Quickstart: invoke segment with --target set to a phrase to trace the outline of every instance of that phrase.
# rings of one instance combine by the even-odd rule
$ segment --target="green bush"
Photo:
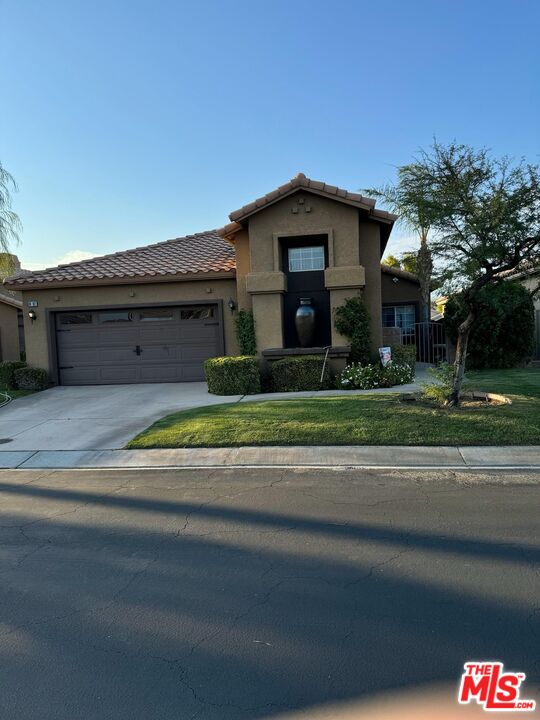
[[[250,311],[240,310],[235,319],[235,325],[236,335],[240,350],[243,356],[254,356],[257,352],[255,328],[253,313]]]
[[[26,367],[26,363],[22,361],[6,361],[0,363],[0,387],[4,387],[16,389],[14,374],[16,370]]]
[[[22,390],[44,390],[50,385],[48,373],[44,368],[24,367],[16,370],[15,369],[14,376],[16,387]]]
[[[368,311],[363,301],[360,297],[353,297],[347,299],[343,305],[335,309],[334,323],[338,332],[348,338],[351,343],[351,352],[350,356],[351,362],[356,363],[369,364],[371,357],[371,340],[370,319]]]
[[[495,285],[487,286],[480,291],[475,319],[469,339],[467,353],[467,367],[471,369],[498,368],[510,368],[524,364],[531,358],[534,346],[534,305],[530,292],[518,282],[506,281]],[[465,319],[467,312],[458,295],[453,295],[447,302],[444,316],[446,329],[451,340],[456,343],[459,325]]]
[[[325,356],[305,355],[285,358],[271,363],[272,390],[276,392],[288,392],[327,389],[335,387],[331,370],[327,361],[321,384],[321,376]]]
[[[258,358],[251,356],[238,356],[234,357],[219,357],[206,360],[204,366],[209,392],[218,395],[236,395],[255,394],[261,392],[261,382]]]
[[[399,385],[410,383],[414,381],[414,367],[407,363],[391,362],[385,368],[379,364],[370,364],[366,365],[352,364],[346,367],[339,377],[338,387],[343,389],[356,390],[366,390],[378,388],[387,388]]]
[[[454,366],[445,362],[441,362],[435,367],[428,368],[428,371],[435,381],[431,383],[423,383],[421,386],[422,396],[424,399],[431,400],[442,406],[446,405],[453,388]],[[461,388],[461,393],[465,392],[469,386],[466,377],[464,376]]]
[[[391,351],[392,363],[406,364],[410,365],[414,368],[416,360],[416,347],[414,344],[408,345],[399,344],[401,345],[391,345]]]

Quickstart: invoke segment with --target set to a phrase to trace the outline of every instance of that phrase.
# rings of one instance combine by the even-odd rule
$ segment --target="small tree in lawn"
[[[452,391],[448,400],[448,405],[458,405],[465,367],[468,341],[478,312],[480,291],[487,286],[502,282],[505,274],[526,264],[529,268],[540,264],[540,168],[523,162],[513,163],[509,158],[493,159],[485,149],[475,150],[471,147],[454,143],[447,146],[435,142],[429,151],[421,151],[413,164],[408,166],[407,175],[420,194],[433,233],[430,237],[430,246],[433,253],[440,261],[449,286],[460,290],[460,299],[466,311],[466,316],[458,328],[457,342]]]

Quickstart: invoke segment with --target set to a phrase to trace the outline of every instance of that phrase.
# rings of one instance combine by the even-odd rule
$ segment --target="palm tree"
[[[17,191],[17,185],[12,175],[4,168],[0,161],[0,253],[4,253],[0,259],[0,263],[2,275],[10,274],[12,271],[12,263],[10,253],[12,244],[19,244],[19,233],[22,228],[21,222],[18,216],[12,209],[11,193]]]
[[[415,271],[419,281],[422,301],[421,318],[422,322],[428,322],[430,318],[430,296],[432,283],[433,263],[432,254],[428,244],[428,235],[431,225],[431,206],[428,200],[429,196],[422,184],[422,179],[419,175],[417,166],[413,163],[398,168],[398,179],[394,185],[389,184],[378,188],[368,188],[363,191],[375,198],[380,199],[389,206],[391,210],[397,214],[401,222],[418,236],[420,243],[420,247],[416,256]]]

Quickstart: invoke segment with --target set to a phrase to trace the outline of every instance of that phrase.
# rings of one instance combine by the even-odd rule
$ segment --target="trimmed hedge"
[[[391,345],[392,362],[402,364],[406,364],[410,365],[414,368],[416,360],[416,347],[414,344],[408,345],[404,345]]]
[[[14,379],[17,387],[22,390],[33,390],[37,391],[46,389],[49,385],[49,378],[48,373],[44,368],[25,367],[15,370]]]
[[[218,395],[234,395],[255,394],[261,392],[261,378],[258,358],[251,356],[214,357],[205,361],[204,368],[209,392]]]
[[[235,319],[235,325],[236,335],[240,351],[243,356],[254,356],[257,352],[255,328],[253,313],[250,311],[240,310]]]
[[[321,385],[321,374],[325,356],[305,355],[285,358],[271,363],[272,391],[277,392],[288,392],[316,390],[333,388],[334,384],[331,371],[327,362],[322,383]]]
[[[4,362],[0,362],[0,387],[16,388],[14,374],[16,370],[26,367],[26,362],[20,361],[6,361]]]

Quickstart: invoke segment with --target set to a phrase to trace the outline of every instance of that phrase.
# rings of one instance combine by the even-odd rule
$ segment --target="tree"
[[[479,298],[483,288],[503,282],[506,275],[526,263],[532,268],[540,264],[540,168],[522,161],[515,163],[508,158],[493,159],[486,149],[476,150],[468,146],[454,143],[445,146],[435,141],[429,151],[421,150],[414,163],[405,167],[408,186],[416,189],[433,233],[430,239],[431,252],[441,263],[449,287],[459,288],[460,296],[466,315],[458,328],[452,392],[448,400],[448,405],[458,405],[465,366],[469,338],[479,314]],[[419,207],[412,194],[413,208]]]
[[[10,253],[10,247],[11,243],[19,243],[19,232],[22,226],[18,215],[12,210],[11,193],[17,191],[17,186],[13,176],[0,164],[0,253]]]
[[[515,279],[495,284],[486,285],[478,294],[477,307],[477,315],[468,345],[467,358],[467,367],[476,369],[491,368],[509,368],[519,366],[531,359],[534,346],[534,305],[531,292]],[[449,297],[445,307],[444,322],[449,336],[455,343],[458,335],[458,328],[467,315],[467,309],[461,301],[460,292]]]
[[[418,235],[420,242],[420,247],[414,262],[411,257],[415,253],[403,253],[400,267],[415,273],[419,280],[422,303],[421,312],[421,318],[423,322],[428,322],[430,318],[430,299],[433,264],[432,256],[428,243],[428,234],[430,230],[432,206],[429,200],[429,187],[424,187],[422,175],[416,172],[415,164],[400,166],[397,170],[398,177],[396,184],[388,184],[379,188],[369,188],[364,190],[369,195],[382,200],[398,215],[401,222]],[[408,269],[414,266],[414,270]]]
[[[401,263],[400,259],[395,256],[391,254],[385,257],[382,261],[383,264],[389,267],[394,268],[401,269]]]

